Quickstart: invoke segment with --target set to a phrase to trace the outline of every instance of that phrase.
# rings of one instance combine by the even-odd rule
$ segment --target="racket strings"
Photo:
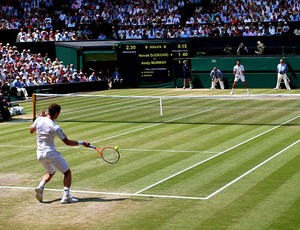
[[[110,163],[114,163],[118,161],[120,156],[119,155],[118,151],[113,148],[104,148],[102,152],[102,156],[104,160]]]

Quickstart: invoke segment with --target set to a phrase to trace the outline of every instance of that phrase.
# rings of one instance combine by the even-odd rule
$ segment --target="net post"
[[[34,92],[32,95],[32,107],[33,105],[32,109],[33,111],[32,110],[33,114],[33,121],[35,121],[36,117],[36,95]]]
[[[162,97],[161,96],[159,97],[160,101],[160,116],[163,117],[163,110]]]

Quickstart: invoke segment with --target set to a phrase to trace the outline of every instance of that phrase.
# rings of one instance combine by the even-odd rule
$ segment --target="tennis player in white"
[[[63,182],[64,186],[64,192],[60,203],[64,204],[78,202],[78,199],[72,196],[70,192],[70,188],[72,179],[71,171],[66,161],[62,156],[60,152],[56,151],[56,147],[54,143],[54,140],[57,135],[66,145],[75,146],[82,145],[89,148],[89,143],[84,141],[79,141],[71,140],[65,135],[60,126],[56,124],[54,120],[58,118],[61,110],[60,106],[56,104],[49,105],[47,116],[44,111],[38,117],[30,128],[30,133],[32,134],[36,132],[37,136],[37,158],[44,168],[45,168],[46,172],[37,188],[35,189],[37,201],[43,202],[43,191],[46,183],[48,183],[54,175],[56,169],[64,174],[64,178]]]
[[[242,65],[241,64],[239,59],[238,59],[235,66],[234,65],[233,72],[235,76],[230,95],[233,95],[234,93],[234,89],[236,85],[236,83],[240,80],[241,80],[245,87],[247,91],[247,95],[250,95],[250,92],[247,84],[245,79],[244,72],[244,66]]]

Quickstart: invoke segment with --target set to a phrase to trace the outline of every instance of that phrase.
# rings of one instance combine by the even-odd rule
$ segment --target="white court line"
[[[249,170],[245,173],[233,180],[224,186],[214,192],[205,198],[208,199],[209,199],[217,194],[226,188],[238,181],[255,170],[263,165],[269,161],[276,157],[282,153],[295,145],[300,142],[300,139],[299,139],[279,152],[272,156],[256,166]]]
[[[137,132],[147,129],[157,126],[163,125],[165,124],[163,121],[162,123],[158,123],[144,127],[127,132],[119,134],[105,138],[94,141],[93,142],[93,143],[97,143],[103,141],[112,139],[126,135]],[[177,118],[172,119],[169,121],[167,122],[172,122],[177,120],[185,118],[199,114],[211,111],[211,110],[215,110],[211,108],[212,109],[209,109],[195,113],[184,116]],[[79,148],[79,146],[78,146],[74,148]]]
[[[66,119],[61,119],[63,120],[58,119],[58,122],[64,122],[62,121],[72,120],[72,119],[84,117],[92,115],[99,114],[99,112],[95,113],[92,114],[90,113],[87,115],[77,116],[76,118],[76,116]],[[28,129],[29,131],[29,129],[30,124],[28,127],[24,128],[12,129],[1,133],[1,134],[10,133],[18,131]],[[87,109],[83,109],[80,111],[89,111],[97,109],[100,110],[97,108],[89,108]],[[67,111],[63,113],[63,116],[65,116],[65,115],[70,113],[73,114],[73,112],[71,111],[69,112]],[[112,110],[107,110],[104,112],[108,112],[112,111],[117,110],[119,109],[114,109]],[[18,123],[7,123],[8,125],[15,124],[20,124]],[[30,121],[27,122],[31,124],[33,123],[31,119]],[[102,111],[101,113],[103,113]]]
[[[155,149],[126,149],[120,148],[120,150],[124,151],[145,152],[163,152],[180,153],[208,153],[215,154],[219,152],[208,151],[200,150],[191,151],[187,150],[173,150],[167,149],[169,150],[157,149],[153,150]]]
[[[29,126],[25,128],[11,129],[10,130],[3,132],[2,130],[1,134],[13,133],[14,132],[22,130],[28,129],[28,134],[29,132]]]
[[[72,193],[91,194],[109,195],[128,196],[147,197],[165,198],[182,199],[202,200],[206,200],[206,198],[200,197],[180,196],[161,195],[149,194],[143,194],[127,193],[107,192],[92,191],[78,190],[72,190]],[[33,190],[36,188],[28,187],[8,186],[0,186],[0,189],[9,189],[28,190]],[[62,189],[53,189],[45,188],[45,192],[46,191],[62,192]]]
[[[73,117],[60,120],[58,118],[58,121],[69,121],[75,119],[84,117],[88,117],[92,115],[96,115],[110,112],[115,111],[117,111],[123,109],[124,107],[121,108],[117,107],[117,104],[123,104],[123,102],[119,102],[114,104],[114,108],[112,108],[108,110],[102,110],[100,113],[98,107],[85,109],[83,110],[79,110],[79,112],[81,112],[85,110],[97,110],[97,112],[93,113],[89,113],[85,115],[75,116],[73,116]],[[139,103],[139,104],[132,106],[128,106],[125,108],[130,108],[132,107],[144,105],[148,104],[152,104],[153,102],[151,101],[149,102]],[[110,105],[108,105],[104,106],[107,107]],[[66,112],[69,113],[71,112]],[[103,105],[102,107],[104,107]],[[111,104],[110,106],[111,107]]]
[[[28,145],[26,146],[22,145],[22,148],[35,148],[36,150],[37,146],[35,145]],[[57,149],[62,148],[69,149],[73,147],[76,148],[73,146],[62,146],[58,147],[56,146]],[[0,144],[0,147],[12,147],[12,145]]]
[[[109,193],[95,192],[95,193],[102,194],[128,195],[137,196],[158,197],[172,198],[191,199],[206,200],[208,199],[212,196],[210,195],[206,197],[199,197],[177,196],[159,195],[143,194],[139,194],[146,190],[151,188],[165,181],[193,168],[210,160],[229,151],[246,143],[278,128],[300,117],[300,115],[283,123],[266,131],[251,138],[243,142],[217,154],[207,159],[187,168],[187,169],[183,170],[164,179],[141,190],[133,194],[127,193]],[[97,142],[110,139],[121,136],[131,133],[139,131],[156,126],[164,124],[165,123],[159,123],[139,129],[138,129],[118,135],[117,135],[100,140],[97,141]],[[169,122],[175,121],[175,120],[184,118],[205,112],[209,111],[214,109],[210,109],[208,110],[199,112],[192,114],[187,115],[182,117],[170,120]],[[0,186],[0,188],[11,188],[8,186]],[[86,191],[86,193],[94,193],[90,191]],[[21,187],[10,187],[13,188],[23,188]],[[80,192],[84,193],[84,191],[78,191],[76,192]],[[224,190],[221,187],[220,191]],[[227,188],[230,184],[226,186]],[[34,189],[32,188],[27,188],[30,189]],[[274,156],[275,157],[276,153]],[[216,192],[212,193],[213,194]]]
[[[224,154],[225,153],[253,140],[259,137],[276,129],[300,117],[300,115],[298,115],[298,116],[283,123],[255,136],[238,144],[234,146],[215,155],[208,158],[189,167],[161,180],[151,185],[136,192],[136,194],[139,194],[149,189],[166,181],[189,170],[196,167],[217,157]]]
[[[92,191],[76,190],[72,190],[72,193],[93,194],[108,195],[129,196],[149,197],[164,198],[182,199],[197,200],[207,200],[211,198],[222,191],[226,188],[238,181],[249,174],[265,164],[271,160],[287,150],[295,145],[300,142],[300,139],[299,139],[285,148],[254,167],[243,174],[217,190],[206,197],[200,197],[182,196],[160,195],[150,194],[128,193],[106,192]],[[0,186],[0,189],[10,189],[29,190],[33,190],[36,188],[26,187],[4,186]],[[61,189],[46,189],[44,190],[60,192],[63,190]]]
[[[112,111],[119,110],[121,109],[119,108],[114,108],[116,109],[106,110],[101,112],[93,113],[94,114],[89,113],[88,115],[74,116],[70,118],[60,120],[59,118],[57,122],[61,122],[80,118],[97,114],[99,114]],[[28,127],[15,129],[11,129],[7,131],[1,133],[1,134],[12,133],[18,131],[27,129],[29,130],[29,126],[33,123],[32,121],[28,121],[30,124]],[[89,108],[87,109],[83,109],[80,111],[89,111],[97,109],[100,110],[97,108]],[[73,114],[73,112],[71,111],[69,112],[67,111],[63,113],[63,116],[65,116],[65,114],[69,114],[69,113]],[[149,102],[145,103],[141,103],[140,105],[142,105],[151,103],[153,102]],[[121,104],[123,102],[118,102],[120,103],[115,103],[114,106],[117,104]],[[6,123],[9,124],[16,124],[14,123]],[[108,105],[104,106],[106,107],[110,106]],[[104,122],[100,122],[98,123],[102,123]]]
[[[300,142],[300,139],[290,145],[279,152],[275,154],[256,166],[249,170],[245,173],[238,177],[219,189],[212,193],[206,197],[200,197],[182,196],[160,195],[150,194],[128,193],[106,192],[92,191],[76,190],[72,190],[73,193],[92,194],[110,195],[127,196],[149,197],[164,198],[180,199],[199,200],[207,200],[224,190],[226,188],[233,184],[252,172],[268,162],[282,153],[295,145]],[[30,190],[34,190],[35,188],[28,187],[8,186],[0,186],[0,189],[9,189]],[[44,190],[60,192],[63,190],[61,189],[46,189]]]
[[[119,134],[105,138],[92,142],[95,143],[111,139],[122,136],[136,132],[151,128],[157,126],[163,125],[165,124],[163,121],[162,123],[158,123],[144,127],[127,132]],[[214,108],[212,108],[202,111],[191,114],[186,115],[181,117],[175,118],[168,121],[166,122],[171,122],[185,118],[199,114],[211,111],[212,110],[214,110]]]
[[[185,150],[178,150],[160,149],[129,149],[121,148],[118,150],[124,151],[141,152],[162,152],[179,153],[204,153],[215,154],[218,152],[200,150],[191,151]],[[57,149],[69,149],[73,147],[74,148],[79,147],[77,146],[56,146]],[[36,148],[36,145],[29,145],[27,146],[22,146],[22,148]],[[5,144],[0,144],[0,147],[11,147],[11,145]],[[92,150],[89,148],[83,148],[83,150]]]
[[[135,194],[125,193],[117,193],[109,192],[111,193],[102,192],[82,191],[71,190],[73,191],[71,192],[86,193],[92,193],[103,194],[120,195],[125,196],[123,195],[132,196],[152,197],[170,198],[187,199],[196,199],[201,200],[204,198],[198,197],[176,196],[170,196],[145,194],[139,194],[133,193]],[[113,136],[96,141],[94,142],[98,142],[106,140],[125,135],[143,130],[157,126],[165,124],[166,123],[158,123],[156,124],[155,124],[127,132]],[[181,119],[185,118],[199,114],[213,110],[215,109],[211,108],[206,110],[191,114],[177,118],[169,120],[168,122],[170,122]],[[26,190],[30,189],[31,190],[35,188],[20,187],[2,186],[0,186],[0,187],[1,188],[22,189]],[[53,189],[53,191],[60,191],[62,190],[57,190]],[[76,147],[74,148],[79,148],[77,147]]]
[[[158,123],[148,126],[145,127],[120,134],[106,138],[95,141],[92,143],[97,143],[102,141],[111,139],[122,136],[136,132],[150,128],[160,125],[165,124],[164,122],[160,122],[162,123]],[[216,108],[211,108],[195,113],[180,117],[169,120],[168,122],[172,122],[178,120],[192,116],[203,113],[208,112],[215,109]],[[5,132],[2,132],[2,134],[7,133],[18,131],[25,129],[28,129],[29,131],[29,126],[25,128],[21,128],[13,130],[9,130]],[[65,120],[68,120],[76,118],[84,117],[85,115],[82,116],[72,117]],[[65,121],[63,120],[58,120],[58,122],[61,121]],[[67,112],[64,114],[68,113],[70,112]],[[144,102],[143,104],[145,104]]]

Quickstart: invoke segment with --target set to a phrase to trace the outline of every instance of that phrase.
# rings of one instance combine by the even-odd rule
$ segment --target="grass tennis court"
[[[1,135],[0,150],[0,229],[174,229],[300,229],[300,222],[298,215],[300,208],[300,156],[299,152],[300,138],[299,126],[300,122],[300,90],[284,91],[276,91],[269,89],[251,89],[251,96],[247,97],[244,89],[236,89],[234,96],[228,97],[230,90],[134,89],[121,89],[80,94],[79,96],[38,98],[37,109],[47,108],[49,104],[54,102],[62,105],[62,112],[57,122],[71,139],[90,141],[93,145],[102,146],[116,145],[120,146],[121,160],[115,165],[106,164],[91,148],[65,146],[57,137],[56,144],[71,167],[73,174],[72,194],[80,199],[79,203],[64,205],[60,203],[62,192],[62,175],[58,172],[47,186],[44,195],[44,203],[39,203],[35,198],[34,189],[38,184],[43,174],[42,166],[36,161],[36,135],[30,135],[28,129],[32,122],[32,102],[19,103],[25,108],[25,115],[15,117],[12,121],[0,124]],[[98,96],[87,98],[86,94]]]

